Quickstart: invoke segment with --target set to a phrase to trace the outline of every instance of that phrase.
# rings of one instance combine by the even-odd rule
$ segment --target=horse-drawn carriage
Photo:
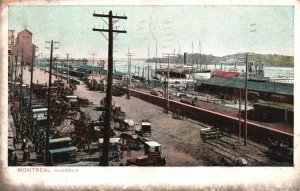
[[[147,120],[143,120],[141,123],[141,134],[142,136],[147,135],[149,135],[151,137],[152,134],[151,129],[151,123]]]
[[[83,112],[80,111],[80,118],[77,120],[72,120],[71,124],[73,124],[75,128],[73,129],[75,129],[74,133],[72,133],[71,137],[72,137],[76,145],[78,145],[80,149],[81,148],[86,149],[84,150],[89,150],[90,148],[93,144],[94,143],[98,141],[98,139],[103,137],[103,133],[104,127],[103,121],[95,121],[91,120],[91,117]],[[112,137],[116,135],[116,134],[113,128],[111,128],[110,131],[110,137]]]
[[[124,144],[130,147],[129,149],[134,150],[139,150],[143,148],[143,145],[145,141],[147,141],[146,139],[137,135],[133,135],[126,133],[122,133],[119,135],[120,141],[121,139],[122,144]]]
[[[89,100],[85,98],[78,97],[77,99],[79,106],[86,107],[90,104]]]

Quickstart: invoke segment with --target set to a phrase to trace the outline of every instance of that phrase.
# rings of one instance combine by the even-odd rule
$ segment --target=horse
[[[121,149],[123,155],[124,150],[125,151],[127,151],[127,156],[131,156],[131,147],[127,142],[126,144],[122,144]]]
[[[122,133],[118,136],[121,138],[123,144],[124,143],[126,142],[126,144],[129,139],[133,139],[132,135],[131,135],[127,133]]]

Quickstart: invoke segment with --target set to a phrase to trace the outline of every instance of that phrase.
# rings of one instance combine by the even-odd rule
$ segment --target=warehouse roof
[[[116,71],[114,71],[113,76],[116,77],[122,77],[127,74],[122,72]]]
[[[248,90],[273,93],[284,95],[294,95],[294,84],[280,83],[269,82],[248,80]],[[245,86],[245,80],[240,78],[227,78],[217,77],[215,76],[205,81],[201,82],[201,84],[206,84],[218,86],[222,86],[236,88],[244,88]]]
[[[92,71],[94,67],[94,71],[97,72],[101,71],[105,71],[102,67],[96,66],[92,67],[94,66],[88,65],[81,64],[80,67],[80,68],[85,70]]]

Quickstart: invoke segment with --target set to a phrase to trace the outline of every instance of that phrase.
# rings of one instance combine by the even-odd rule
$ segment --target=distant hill
[[[221,63],[225,63],[228,65],[234,65],[235,62],[239,60],[243,60],[240,58],[245,58],[245,53],[235,53],[237,54],[227,55],[222,57],[218,57],[210,54],[211,55],[197,54],[188,54],[187,57],[187,63],[192,63],[200,65],[200,64],[205,65],[207,64],[212,65],[218,65],[218,67]],[[294,57],[292,56],[281,55],[275,54],[255,54],[255,55],[250,57],[252,58],[250,59],[260,61],[266,66],[290,67],[294,67]],[[181,55],[171,58],[170,62],[174,63],[183,63],[183,56],[181,53]],[[167,62],[167,58],[157,58],[157,63],[162,63]],[[155,62],[156,58],[152,58],[148,60],[151,62]],[[237,63],[237,65],[241,65],[241,63]]]
[[[254,60],[261,61],[264,65],[269,66],[288,67],[294,67],[294,57],[292,56],[281,55],[275,54],[254,54],[254,56],[249,56]],[[222,57],[218,57],[219,59],[223,60],[223,61],[232,59],[233,60],[238,60],[238,58],[245,57],[245,53],[236,53],[238,54],[229,55]]]
[[[257,57],[257,59],[263,61],[261,62],[268,66],[272,66],[289,67],[294,67],[294,58],[293,56],[289,56],[273,54],[272,55],[270,54],[265,55],[261,54],[258,54]]]

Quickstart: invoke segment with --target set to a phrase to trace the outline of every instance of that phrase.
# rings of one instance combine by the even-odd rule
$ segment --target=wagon
[[[205,141],[209,139],[217,139],[221,137],[222,137],[222,135],[221,131],[217,128],[203,128],[205,129],[201,129],[200,132],[200,138],[204,139],[202,140]]]
[[[151,133],[152,135],[151,130],[151,123],[149,121],[145,121],[145,120],[141,122],[141,132],[143,137],[146,133],[147,134],[151,137]]]
[[[32,109],[32,112],[33,118],[37,118],[46,117],[47,115],[47,110],[49,109],[45,108],[39,108],[35,109]]]
[[[121,139],[119,138],[110,138],[109,141],[110,145],[109,150],[109,159],[113,159],[120,158],[121,156]],[[100,152],[102,151],[103,143],[104,143],[104,139],[102,138],[99,139],[99,144]]]
[[[293,148],[290,148],[286,142],[281,140],[277,140],[270,144],[269,143],[268,151],[268,155],[272,158],[279,161],[284,161],[288,162],[293,163],[293,152],[294,154]]]
[[[58,138],[54,138],[49,140],[49,157],[50,165],[56,165],[62,163],[71,163],[76,161],[76,153],[78,149],[75,147],[70,145],[72,140],[70,137],[60,137]],[[44,165],[46,161],[46,152],[47,151],[43,150],[43,153]]]
[[[135,165],[136,166],[165,166],[167,162],[166,159],[167,158],[161,157],[161,145],[158,143],[154,141],[148,141],[144,143],[145,153],[145,154],[146,155],[133,158],[127,160],[126,165],[127,166]]]

